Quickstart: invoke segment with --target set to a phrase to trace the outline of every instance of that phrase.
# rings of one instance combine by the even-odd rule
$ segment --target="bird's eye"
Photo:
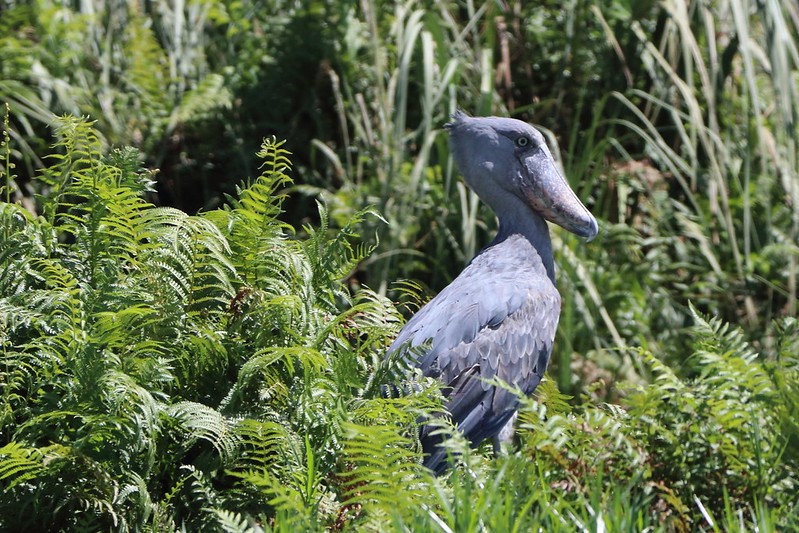
[[[517,138],[516,143],[517,146],[522,148],[528,146],[530,142],[529,138],[524,136],[520,136],[522,137]]]

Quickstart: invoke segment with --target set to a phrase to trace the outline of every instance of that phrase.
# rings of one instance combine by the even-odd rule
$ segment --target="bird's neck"
[[[538,214],[517,198],[513,197],[514,202],[510,205],[505,204],[504,209],[498,211],[499,229],[495,238],[488,247],[502,243],[514,235],[519,235],[526,239],[540,258],[540,262],[550,280],[555,284],[555,277],[554,260],[551,240],[547,222]],[[534,257],[530,259],[537,263],[538,259]]]

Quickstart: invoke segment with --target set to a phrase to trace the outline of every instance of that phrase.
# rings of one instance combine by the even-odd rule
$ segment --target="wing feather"
[[[530,250],[523,249],[523,243],[506,241],[505,249],[491,249],[476,257],[461,275],[425,306],[408,322],[390,348],[390,352],[429,343],[429,349],[407,351],[408,356],[425,375],[439,378],[449,389],[445,407],[462,432],[476,445],[485,439],[496,435],[517,409],[519,400],[511,391],[491,385],[488,380],[498,378],[530,395],[540,381],[547,367],[560,313],[560,296],[542,265],[530,260]],[[422,440],[433,470],[442,466],[435,462],[445,457],[436,441],[426,439],[427,432],[422,431]],[[513,256],[526,253],[525,259]]]

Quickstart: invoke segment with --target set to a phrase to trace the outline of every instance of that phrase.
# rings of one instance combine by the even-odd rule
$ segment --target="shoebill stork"
[[[470,117],[458,110],[446,126],[455,163],[469,187],[495,212],[499,222],[498,233],[492,242],[477,254],[457,278],[411,318],[388,350],[389,355],[400,349],[425,375],[440,379],[444,385],[445,408],[453,423],[475,447],[488,438],[493,439],[495,451],[499,449],[499,432],[514,419],[520,400],[512,391],[492,384],[495,377],[530,395],[543,378],[550,356],[561,309],[561,299],[556,287],[553,254],[547,220],[590,241],[598,234],[597,222],[578,198],[559,171],[541,133],[526,123],[515,119],[492,117]],[[432,426],[423,426],[420,431],[426,466],[439,475],[447,469],[447,453]]]

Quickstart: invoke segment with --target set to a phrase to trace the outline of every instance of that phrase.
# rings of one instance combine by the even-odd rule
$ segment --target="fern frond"
[[[200,216],[191,216],[172,208],[149,209],[145,217],[154,242],[158,244],[147,251],[148,263],[158,269],[151,273],[150,279],[161,285],[154,288],[162,301],[174,301],[174,296],[178,297],[181,304],[188,310],[197,310],[210,307],[218,310],[227,305],[234,294],[232,282],[236,271],[229,258],[231,252],[227,240],[213,223]]]
[[[209,74],[201,80],[197,87],[185,93],[179,105],[175,108],[171,119],[173,128],[175,124],[202,120],[210,117],[213,111],[223,108],[229,108],[232,102],[232,96],[225,84],[225,78],[218,74]]]
[[[322,489],[322,479],[314,458],[314,451],[309,445],[308,436],[304,439],[297,434],[289,431],[283,423],[243,420],[235,427],[241,438],[241,451],[237,463],[228,473],[241,480],[247,490],[257,489],[257,499],[265,498],[279,517],[286,515],[294,518],[281,520],[284,526],[293,524],[301,529],[307,528],[310,508],[318,504],[318,495]]]
[[[125,521],[141,524],[145,524],[149,522],[151,517],[158,513],[159,509],[157,505],[153,500],[148,488],[146,480],[142,478],[139,474],[133,471],[126,472],[128,479],[128,483],[120,487],[113,501],[114,507],[118,509],[125,509],[127,512],[123,515],[122,519],[129,518]],[[136,520],[129,520],[135,516]]]
[[[260,527],[256,529],[250,519],[243,517],[241,514],[221,509],[214,509],[213,512],[217,518],[219,527],[226,533],[256,533],[256,531],[263,531]]]
[[[105,394],[106,411],[109,418],[114,418],[117,422],[119,429],[127,434],[117,436],[118,442],[124,439],[127,449],[123,452],[132,456],[143,454],[145,467],[148,471],[156,461],[157,447],[156,439],[161,429],[160,415],[163,411],[163,405],[158,401],[153,393],[140,385],[129,375],[122,372],[111,370],[104,375],[102,381],[98,384],[103,390]]]
[[[212,481],[208,473],[191,465],[183,464],[178,469],[179,478],[171,490],[166,496],[165,500],[175,506],[183,506],[184,522],[190,525],[192,530],[207,530],[217,525],[217,519],[213,510],[219,507],[221,503],[213,486]]]
[[[241,420],[236,423],[233,429],[238,438],[241,449],[237,462],[237,467],[246,470],[263,470],[289,472],[298,467],[295,454],[286,453],[290,450],[296,450],[300,448],[296,435],[291,434],[287,428],[281,423],[269,421],[262,421],[250,418]]]
[[[249,396],[251,403],[254,398],[260,402],[269,402],[274,405],[287,405],[290,388],[286,384],[291,382],[297,372],[303,370],[309,374],[319,373],[326,364],[325,358],[317,351],[309,348],[297,347],[270,347],[259,350],[241,367],[236,383],[223,404],[227,408],[234,406],[241,407]]]
[[[52,260],[48,258],[34,258],[30,260],[30,269],[29,274],[43,287],[29,291],[9,300],[13,303],[23,304],[34,310],[44,319],[39,323],[40,327],[50,334],[60,333],[81,324],[86,318],[86,312],[81,293],[80,283],[68,267],[61,262]]]
[[[0,481],[3,481],[7,489],[11,489],[15,486],[33,479],[46,468],[44,463],[45,455],[40,449],[26,447],[17,442],[12,441],[0,448]]]
[[[22,293],[30,287],[36,286],[35,268],[30,262],[35,258],[43,259],[51,255],[56,242],[54,230],[41,218],[36,217],[20,206],[15,204],[0,203],[0,262],[0,297],[7,297]]]
[[[56,141],[54,148],[59,151],[49,156],[55,163],[47,168],[39,178],[50,187],[47,196],[39,197],[45,218],[57,227],[56,218],[74,180],[89,176],[90,181],[98,162],[102,160],[102,144],[91,122],[87,119],[68,116],[63,116],[57,121],[55,129]]]
[[[382,219],[373,208],[366,208],[357,212],[339,229],[330,236],[329,217],[328,212],[324,205],[317,202],[320,221],[318,227],[307,226],[304,228],[309,237],[303,243],[303,249],[311,266],[316,286],[335,288],[334,282],[341,281],[352,273],[356,266],[374,251],[376,244],[370,245],[363,243],[354,245],[353,241],[360,237],[356,228],[369,215]],[[347,298],[342,288],[334,290],[324,299],[330,310],[336,309],[336,302],[332,297]]]
[[[737,357],[748,363],[754,362],[757,357],[757,353],[746,341],[742,331],[717,317],[704,317],[691,303],[689,307],[695,322],[694,330],[699,344],[700,352],[709,353],[719,353]]]
[[[645,362],[650,366],[655,378],[662,390],[666,390],[675,393],[680,393],[685,387],[683,382],[675,373],[673,369],[666,365],[649,352],[645,352],[642,356]]]
[[[168,407],[165,410],[166,414],[175,418],[187,432],[186,443],[190,444],[197,439],[201,439],[210,443],[226,462],[235,455],[239,444],[238,439],[232,430],[228,421],[215,409],[199,403],[184,401]]]
[[[344,426],[345,436],[343,452],[347,467],[339,474],[342,480],[342,506],[360,506],[367,515],[367,520],[371,514],[375,520],[413,511],[412,507],[423,498],[429,486],[424,483],[429,480],[429,475],[418,461],[418,456],[413,450],[413,443],[398,427],[389,425],[379,425],[367,426],[347,422]]]
[[[257,155],[265,162],[261,165],[262,173],[256,181],[242,189],[238,187],[236,197],[228,197],[229,208],[246,223],[246,227],[257,234],[265,235],[277,229],[281,231],[291,231],[291,227],[279,221],[277,217],[282,211],[282,204],[286,197],[284,193],[279,193],[280,189],[292,182],[287,173],[291,170],[290,152],[284,148],[285,141],[278,141],[273,137],[264,140]]]

